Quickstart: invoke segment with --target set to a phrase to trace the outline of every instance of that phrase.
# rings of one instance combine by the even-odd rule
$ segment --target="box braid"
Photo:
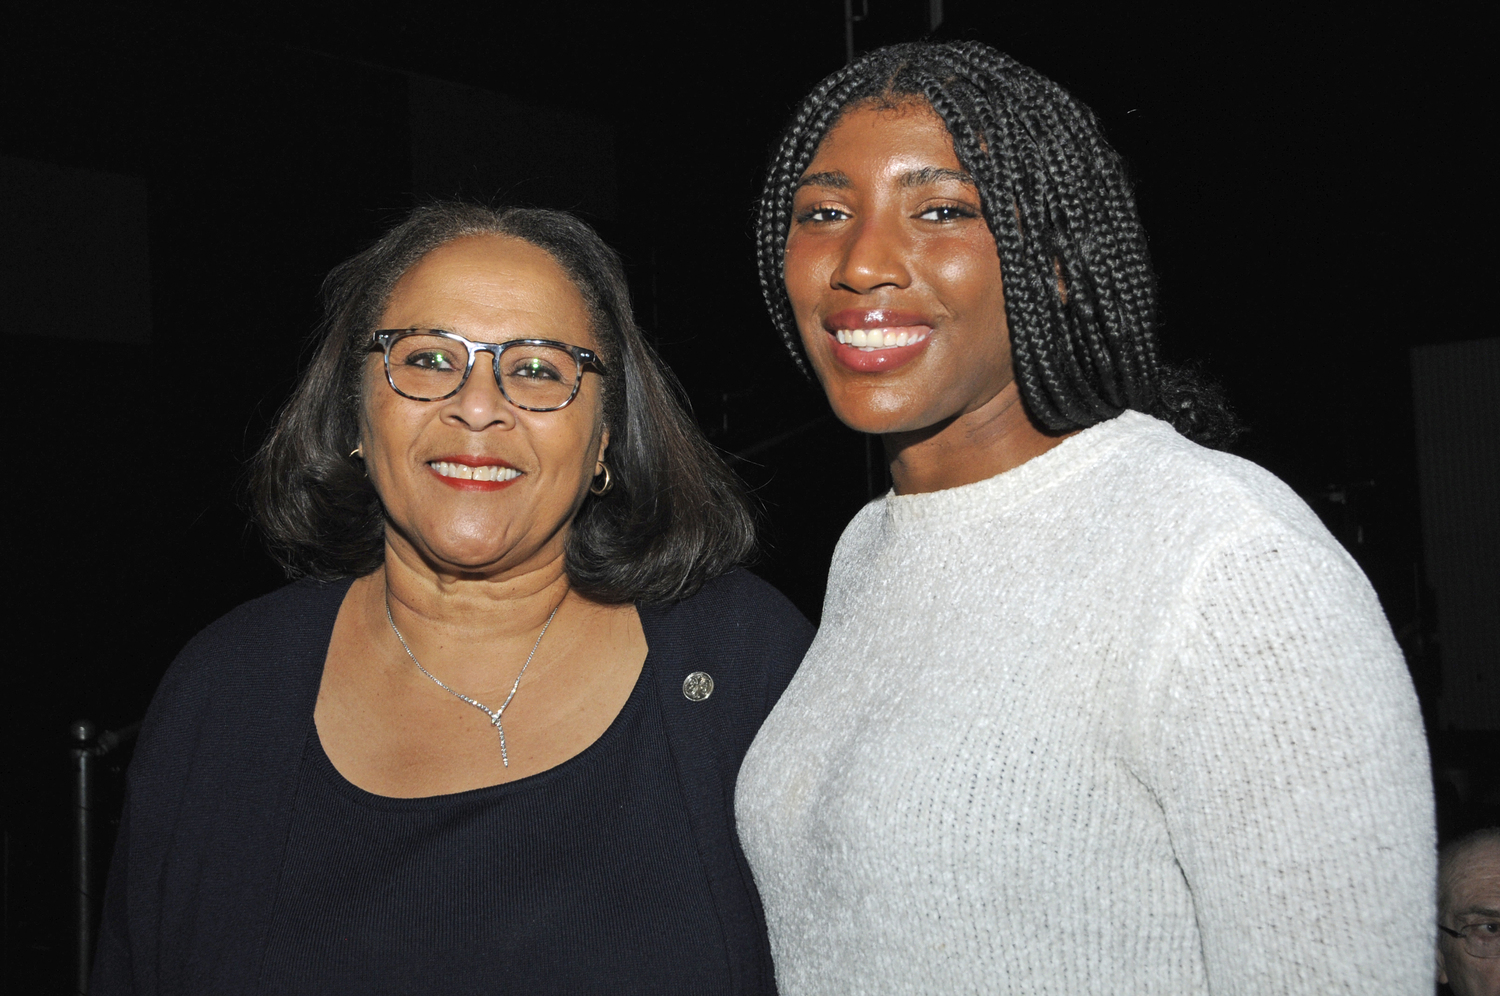
[[[1165,368],[1157,358],[1155,279],[1133,196],[1120,158],[1104,140],[1092,112],[1054,82],[981,43],[906,43],[875,50],[823,80],[804,100],[784,132],[769,169],[760,205],[756,236],[761,288],[773,320],[801,370],[809,372],[784,283],[785,250],[795,189],[827,134],[850,107],[871,102],[895,106],[910,98],[925,101],[943,121],[953,139],[956,158],[975,180],[1001,263],[1015,374],[1028,414],[1044,429],[1063,431],[1090,426],[1131,408],[1162,416],[1192,438],[1217,446],[1234,435],[1233,419],[1217,389],[1190,372]]]

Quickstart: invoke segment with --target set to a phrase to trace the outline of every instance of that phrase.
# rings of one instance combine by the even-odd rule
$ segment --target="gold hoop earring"
[[[350,458],[364,459],[364,456],[361,443],[348,453]]]
[[[602,475],[604,479],[602,485],[598,483],[599,474],[596,474],[594,482],[589,489],[590,493],[596,496],[602,496],[609,492],[613,485],[612,477],[608,464],[600,460],[599,465],[602,469]]]

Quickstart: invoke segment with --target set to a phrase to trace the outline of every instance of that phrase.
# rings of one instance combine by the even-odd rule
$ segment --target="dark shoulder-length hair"
[[[980,42],[901,44],[872,51],[825,79],[806,97],[785,130],[768,170],[757,221],[757,253],[762,291],[774,321],[799,366],[808,371],[784,282],[785,251],[795,190],[826,135],[851,107],[867,104],[894,106],[913,98],[928,103],[948,128],[959,163],[974,178],[1001,263],[1016,379],[1028,414],[1041,428],[1059,432],[1088,427],[1131,408],[1162,417],[1190,437],[1210,445],[1225,445],[1235,434],[1234,420],[1217,388],[1190,371],[1165,367],[1158,358],[1155,282],[1145,236],[1121,159],[1104,140],[1092,112],[1057,84]]]
[[[600,601],[662,603],[686,598],[709,579],[748,559],[754,551],[754,515],[741,485],[687,415],[676,380],[656,356],[635,323],[620,258],[586,223],[566,213],[539,209],[493,209],[469,203],[445,202],[419,207],[372,246],[336,267],[323,283],[324,318],[313,358],[252,464],[250,481],[253,510],[271,553],[291,576],[333,577],[368,574],[384,562],[385,516],[379,497],[351,451],[358,443],[369,339],[398,280],[430,252],[454,240],[479,234],[519,239],[548,252],[574,282],[588,306],[599,351],[609,374],[603,378],[604,420],[611,434],[607,458],[614,486],[604,496],[588,495],[571,526],[566,549],[566,571],[573,588]]]

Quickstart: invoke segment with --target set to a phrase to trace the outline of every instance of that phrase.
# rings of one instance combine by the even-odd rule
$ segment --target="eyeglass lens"
[[[1469,924],[1461,928],[1459,942],[1471,956],[1479,958],[1500,958],[1500,921],[1487,920]]]
[[[463,381],[468,357],[463,342],[430,333],[410,333],[396,338],[391,344],[387,366],[392,384],[398,392],[417,400],[432,400],[447,396],[458,390]],[[501,391],[509,401],[522,407],[545,409],[565,405],[573,395],[579,372],[579,362],[567,350],[518,342],[502,350],[498,359]],[[487,355],[476,356],[475,365],[482,370],[488,359]]]

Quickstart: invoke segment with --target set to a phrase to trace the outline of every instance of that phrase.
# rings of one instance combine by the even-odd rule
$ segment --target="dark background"
[[[760,303],[750,239],[752,203],[772,140],[799,96],[846,57],[841,0],[734,6],[561,2],[435,6],[383,16],[352,5],[303,9],[234,4],[183,16],[136,4],[56,4],[11,18],[0,80],[0,176],[8,180],[4,286],[9,590],[4,677],[4,978],[19,991],[65,991],[69,976],[68,721],[83,717],[113,728],[139,719],[163,670],[190,635],[233,606],[282,582],[248,524],[239,496],[245,464],[289,390],[316,319],[320,277],[425,197],[458,195],[576,209],[625,255],[641,320],[685,385],[700,423],[756,490],[767,514],[762,572],[816,619],[828,559],[841,527],[870,493],[865,440],[838,425],[784,355]],[[1492,248],[1477,237],[1493,216],[1477,146],[1492,109],[1481,102],[1479,30],[1455,8],[1231,9],[945,2],[938,37],[979,37],[1056,78],[1093,106],[1133,170],[1159,273],[1168,356],[1203,363],[1225,386],[1250,430],[1235,449],[1291,483],[1370,574],[1407,654],[1442,764],[1493,749],[1483,733],[1441,730],[1435,709],[1442,681],[1431,592],[1424,581],[1409,350],[1493,335]],[[924,35],[931,9],[925,0],[873,0],[854,33],[857,50]],[[1442,796],[1445,832],[1494,816],[1492,790]],[[71,352],[22,363],[40,329],[59,330]]]

